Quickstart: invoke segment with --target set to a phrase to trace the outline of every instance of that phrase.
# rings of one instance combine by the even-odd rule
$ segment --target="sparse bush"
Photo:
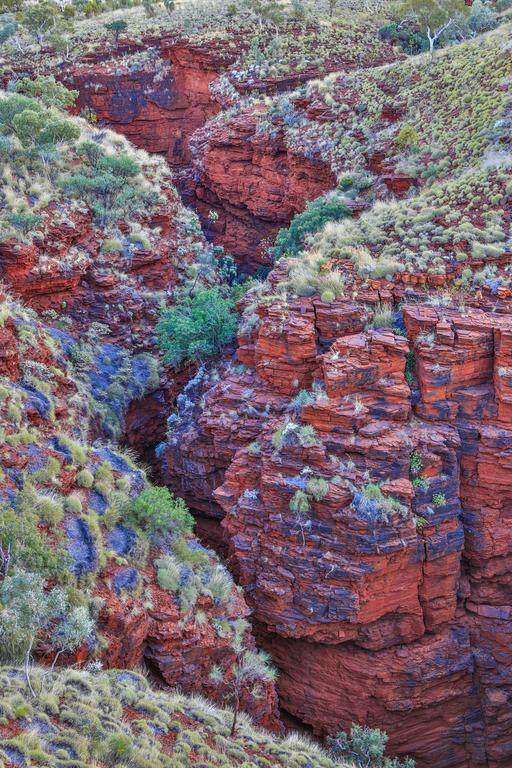
[[[289,506],[291,511],[297,514],[304,514],[308,512],[310,508],[310,503],[308,495],[303,491],[299,489],[294,494],[290,501]]]
[[[329,483],[323,478],[317,477],[313,477],[308,480],[306,487],[307,493],[313,497],[317,501],[322,500],[326,495],[328,491]]]
[[[419,135],[416,129],[409,125],[405,125],[401,127],[401,128],[395,140],[396,145],[401,148],[405,148],[417,145],[419,140]]]
[[[82,511],[82,505],[81,501],[79,497],[75,495],[69,495],[65,500],[64,504],[66,511],[72,514],[80,514]]]
[[[94,484],[94,476],[88,469],[84,469],[77,473],[76,478],[76,483],[80,486],[84,488],[91,488]]]
[[[334,758],[351,760],[357,768],[395,768],[414,768],[415,761],[408,757],[402,762],[395,758],[386,758],[384,753],[388,737],[386,733],[377,729],[373,729],[353,724],[349,735],[345,732],[340,732],[334,737],[329,737],[327,741]]]
[[[60,109],[68,109],[73,106],[80,93],[75,90],[70,90],[52,76],[41,76],[31,79],[26,77],[16,81],[16,91],[31,97],[39,99],[46,107],[56,107]]]
[[[377,329],[382,328],[393,328],[395,325],[395,314],[393,306],[390,304],[378,304],[374,310],[372,319],[370,323],[370,326]]]

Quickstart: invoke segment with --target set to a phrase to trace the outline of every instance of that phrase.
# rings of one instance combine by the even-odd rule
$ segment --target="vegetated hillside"
[[[496,141],[507,141],[507,118],[510,108],[510,26],[506,25],[482,37],[440,51],[431,62],[425,55],[385,66],[368,67],[311,81],[293,92],[247,105],[241,100],[193,135],[192,144],[197,147],[195,205],[204,217],[205,202],[218,213],[217,238],[245,263],[252,257],[265,262],[265,238],[274,237],[278,229],[304,208],[307,201],[338,185],[350,193],[356,208],[369,204],[375,196],[402,195],[415,188],[460,172],[482,160]]]
[[[215,184],[202,183],[203,175],[191,166],[195,157],[201,164],[203,135],[190,144],[191,135],[221,109],[231,114],[265,93],[284,91],[332,71],[371,67],[403,58],[403,52],[379,37],[379,25],[386,21],[377,4],[347,14],[341,2],[333,20],[318,3],[305,3],[303,16],[284,3],[279,16],[268,19],[248,9],[246,3],[207,3],[163,15],[157,4],[149,19],[140,8],[78,21],[65,54],[32,45],[33,57],[28,64],[14,49],[6,56],[5,83],[24,74],[55,73],[63,82],[79,91],[78,109],[94,115],[100,125],[111,125],[141,148],[166,155],[171,166],[179,171],[178,186],[199,214],[207,235],[239,257],[246,271],[251,272],[258,254],[254,251],[263,237],[272,235],[304,207],[305,202],[334,185],[332,174],[315,163],[289,157],[279,142],[261,142],[261,148],[227,139],[209,158],[211,167],[229,171],[219,182],[231,187],[218,200]],[[128,25],[116,40],[105,26],[114,21]],[[231,167],[230,153],[238,153],[238,163]]]
[[[172,293],[207,248],[194,215],[182,207],[165,162],[133,148],[123,137],[65,114],[62,108],[72,106],[76,96],[48,77],[18,81],[19,93],[0,93],[1,163],[3,206],[0,215],[0,275],[17,294],[51,319],[63,314],[72,332],[86,332],[93,323],[102,323],[109,338],[135,350],[148,349],[159,302]]]
[[[54,82],[43,87],[61,102],[46,107],[40,85],[17,84],[23,70],[14,61],[4,77],[44,101],[0,99],[4,145],[24,171],[14,179],[23,204],[6,203],[6,277],[21,295],[47,240],[65,257],[69,236],[51,229],[51,203],[19,180],[37,173],[71,217],[82,194],[87,197],[87,216],[106,260],[130,287],[134,314],[143,296],[125,263],[127,251],[143,261],[169,246],[191,267],[170,275],[165,256],[149,271],[152,291],[162,271],[175,307],[164,309],[156,330],[164,359],[177,370],[186,361],[196,373],[182,391],[154,460],[168,486],[211,519],[211,528],[228,549],[234,575],[246,592],[247,605],[223,565],[192,537],[190,516],[181,501],[154,487],[130,461],[88,434],[119,434],[129,400],[155,387],[155,363],[109,343],[121,339],[138,351],[152,342],[155,311],[134,319],[101,293],[98,312],[77,305],[66,328],[67,301],[51,305],[55,351],[34,317],[5,300],[4,496],[1,593],[4,646],[27,659],[20,685],[39,683],[29,664],[32,648],[46,663],[83,662],[97,655],[108,665],[148,661],[167,682],[243,704],[259,721],[277,727],[273,674],[255,648],[244,617],[251,606],[257,639],[281,670],[278,684],[283,710],[325,737],[356,722],[387,729],[392,753],[413,755],[421,768],[506,768],[511,761],[508,623],[512,335],[510,312],[511,204],[510,152],[511,84],[510,25],[428,57],[404,61],[403,51],[377,37],[380,21],[284,18],[267,22],[235,6],[210,27],[204,5],[163,22],[129,11],[134,27],[105,25],[112,16],[81,22],[58,75],[80,91],[76,108]],[[149,151],[164,154],[180,172],[180,187],[198,210],[211,238],[231,250],[245,272],[283,256],[266,281],[243,296],[236,362],[217,359],[234,326],[233,264],[222,252],[206,246],[191,216],[166,235],[167,168],[103,130],[103,122],[114,125]],[[34,56],[30,74],[55,66],[54,52],[21,39]],[[257,680],[239,690],[238,675],[257,661]],[[29,594],[41,620],[34,630],[24,598]],[[58,107],[83,110],[89,122],[66,117]],[[88,280],[119,288],[88,265]],[[71,333],[99,320],[88,331],[78,344]],[[335,741],[343,754],[353,748],[342,735]],[[30,268],[18,283],[16,269],[26,262]],[[76,424],[92,430],[77,436]]]
[[[355,290],[369,279],[387,278],[391,289],[400,285],[440,287],[458,293],[462,303],[480,305],[485,297],[506,300],[510,295],[511,269],[510,265],[512,173],[506,164],[500,167],[501,154],[497,153],[488,166],[466,171],[453,180],[436,183],[407,200],[378,203],[357,219],[347,218],[339,222],[330,222],[319,232],[311,237],[310,249],[307,253],[289,262],[290,286],[299,295],[306,295],[317,287],[321,291],[324,284],[327,298],[339,291]],[[333,269],[341,271],[343,277],[339,288],[329,284]]]
[[[217,557],[192,537],[193,521],[182,501],[172,497],[166,489],[153,487],[130,457],[100,441],[89,444],[91,421],[89,393],[98,384],[96,372],[78,382],[67,359],[60,331],[45,330],[34,314],[3,294],[0,306],[0,425],[0,656],[5,662],[31,651],[49,662],[65,663],[98,659],[107,666],[132,667],[146,658],[169,684],[222,697],[233,676],[233,663],[254,648],[246,618],[248,611],[242,595]],[[242,686],[242,702],[262,722],[275,725],[275,697],[271,677],[266,678],[262,667],[259,697],[252,696],[250,686]],[[143,372],[139,364],[133,375]],[[209,676],[216,669],[216,682]]]
[[[334,762],[315,744],[303,737],[293,736],[281,739],[254,727],[246,716],[240,717],[236,734],[231,734],[232,712],[217,708],[204,699],[151,689],[144,677],[133,672],[119,670],[106,673],[66,670],[48,674],[48,670],[38,669],[33,673],[34,686],[40,694],[35,698],[31,697],[22,669],[1,667],[2,699],[0,705],[0,764],[6,768],[44,764],[51,768],[82,766],[132,765],[138,768],[156,767],[171,768],[194,765],[213,767],[243,766],[247,768],[277,767],[290,768],[349,768],[349,762]]]

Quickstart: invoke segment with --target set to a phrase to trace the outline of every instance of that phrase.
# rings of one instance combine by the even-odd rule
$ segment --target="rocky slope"
[[[206,245],[196,217],[182,205],[169,170],[163,161],[131,146],[124,138],[106,130],[99,131],[85,120],[66,118],[64,124],[71,137],[49,161],[50,168],[32,159],[30,146],[11,146],[11,162],[1,161],[7,200],[2,212],[2,240],[0,244],[0,275],[14,293],[39,312],[47,312],[49,318],[64,315],[73,333],[85,334],[94,323],[104,326],[110,340],[134,351],[151,347],[151,333],[160,300],[175,289]],[[85,188],[94,173],[102,179],[111,170],[101,165],[113,157],[120,163],[128,162],[123,191],[117,188],[103,199],[101,190]],[[27,99],[26,108],[46,110],[43,102],[24,96],[1,94],[6,109],[18,99]],[[15,142],[14,131],[2,120],[2,129],[8,141]],[[25,225],[23,217],[33,217],[33,227]],[[122,179],[123,168],[114,171]]]
[[[59,655],[59,663],[97,659],[106,666],[132,668],[146,659],[168,684],[223,698],[239,648],[254,648],[246,619],[248,611],[242,595],[216,557],[193,538],[188,514],[183,515],[164,489],[154,489],[131,459],[98,440],[90,444],[91,421],[88,391],[98,389],[97,374],[80,381],[73,376],[66,353],[74,354],[59,330],[45,330],[34,315],[4,295],[0,304],[2,351],[0,357],[1,394],[0,489],[0,562],[4,578],[21,568],[64,586],[71,605],[84,606],[97,625],[94,631],[74,654]],[[272,684],[267,683],[258,699],[245,692],[245,705],[261,723],[276,727],[276,700]],[[36,653],[50,663],[55,656],[53,635],[39,635]],[[168,520],[153,531],[144,515],[158,512]],[[214,683],[209,676],[214,665],[224,669],[224,683]]]
[[[134,40],[80,57],[60,75],[80,91],[79,103],[153,153],[165,154],[180,173],[179,186],[199,212],[209,237],[231,249],[245,272],[267,263],[266,242],[312,199],[339,184],[348,207],[360,217],[332,223],[310,239],[298,258],[279,262],[265,286],[247,295],[235,362],[183,372],[176,381],[185,385],[154,461],[165,483],[202,515],[205,534],[225,551],[254,615],[257,638],[280,668],[279,690],[282,708],[322,737],[356,721],[387,729],[392,753],[414,755],[420,768],[505,768],[512,760],[508,638],[510,568],[507,523],[510,504],[511,374],[511,176],[507,158],[510,142],[510,28],[506,26],[486,37],[448,50],[426,65],[423,59],[389,64],[401,55],[385,47],[331,62],[341,72],[313,81],[330,70],[329,58],[299,66],[292,55],[283,72],[237,58],[225,41],[178,41],[173,35],[152,39],[149,53]],[[171,684],[181,675],[191,689],[213,690],[205,649],[214,648],[227,672],[240,626],[232,622],[248,609],[234,588],[222,607],[204,593],[205,623],[179,618],[182,595],[163,595],[157,567],[137,573],[164,611],[164,619],[131,595],[141,637],[135,659],[114,644],[115,658],[129,665],[145,656]],[[178,281],[160,250],[170,244],[143,214],[136,223],[152,230],[150,257],[139,254],[141,283],[173,289]],[[162,437],[164,400],[157,391],[126,416],[132,444],[142,453],[149,427]],[[83,468],[98,482],[131,483],[129,470],[103,467],[102,448],[90,447],[85,466],[60,467],[72,485]],[[36,243],[7,253],[8,278],[22,295],[42,254]],[[102,373],[93,393],[109,412],[116,407],[115,392],[104,395],[118,371],[116,350],[101,348]],[[188,559],[216,568],[192,539],[165,551],[189,583]],[[113,578],[128,565],[111,556],[93,587],[120,612]],[[194,225],[173,231],[166,205],[173,193],[162,182],[158,226],[205,248]],[[101,292],[97,310],[71,312],[78,330],[94,319],[108,324],[114,299]],[[275,700],[270,685],[261,703],[247,702],[261,721],[274,724]],[[132,345],[143,348],[153,325],[149,315],[137,315]],[[20,383],[16,361],[5,362],[12,382]],[[7,444],[24,445],[13,424]],[[128,313],[109,327],[132,328]],[[125,249],[105,260],[118,269]],[[181,658],[177,669],[169,662],[169,650]],[[89,508],[93,491],[79,490]],[[29,269],[18,275],[20,252]],[[134,312],[145,294],[134,291]],[[97,279],[96,267],[88,266],[88,279]],[[120,283],[133,280],[124,266]],[[168,560],[160,580],[170,581]],[[304,83],[291,94],[271,95]],[[188,263],[189,249],[175,252]],[[19,402],[10,395],[11,416]],[[99,521],[102,540],[110,535]],[[51,227],[42,234],[52,243]]]
[[[227,246],[246,268],[249,260],[265,261],[265,250],[279,229],[305,207],[305,203],[340,183],[343,189],[353,188],[355,208],[364,207],[376,197],[403,196],[434,179],[440,179],[479,160],[488,149],[491,133],[496,141],[507,142],[507,130],[500,121],[510,110],[510,30],[507,26],[485,38],[448,49],[426,67],[422,58],[395,62],[385,47],[353,72],[346,70],[313,80],[288,93],[248,103],[234,97],[231,107],[193,136],[197,180],[194,204],[204,220],[210,208],[219,214],[214,226],[215,240]]]
[[[254,49],[252,24],[243,20],[211,36],[204,29],[191,35],[178,30],[142,35],[143,39],[122,41],[116,48],[109,42],[95,43],[91,50],[69,63],[63,62],[57,70],[59,79],[69,87],[79,90],[76,111],[91,110],[100,125],[109,125],[148,152],[163,154],[177,174],[176,181],[186,201],[199,213],[206,235],[237,257],[244,270],[252,273],[259,264],[268,262],[262,244],[303,209],[307,201],[335,186],[335,179],[327,163],[288,147],[281,127],[261,132],[251,114],[236,116],[245,104],[259,99],[263,93],[283,92],[333,71],[347,71],[382,65],[403,57],[400,53],[379,39],[376,25],[345,20],[336,25],[317,24],[284,26],[278,50],[271,32],[260,34],[259,49]],[[218,126],[210,119],[221,111],[234,119]],[[16,64],[7,76],[13,80],[26,70]],[[38,66],[44,72],[47,65],[43,59]]]

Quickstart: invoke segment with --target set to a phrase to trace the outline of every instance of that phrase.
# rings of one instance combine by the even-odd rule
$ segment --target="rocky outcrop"
[[[165,189],[166,201],[152,216],[139,219],[138,226],[159,227],[159,236],[144,244],[132,238],[127,226],[119,221],[120,229],[125,230],[116,253],[102,250],[104,232],[92,222],[92,216],[87,209],[65,215],[57,203],[48,208],[43,236],[28,245],[13,240],[0,243],[0,275],[13,292],[37,310],[64,313],[72,319],[72,329],[78,334],[86,333],[92,322],[100,323],[108,329],[110,339],[133,349],[147,348],[156,317],[159,299],[157,292],[172,290],[180,278],[180,272],[187,260],[191,263],[195,258],[192,248],[193,239],[184,233],[183,208],[175,190],[169,183]]]
[[[279,689],[282,708],[323,736],[357,721],[388,730],[391,753],[413,755],[419,766],[445,768],[505,767],[512,759],[507,735],[512,719],[507,654],[510,555],[505,532],[510,491],[510,365],[512,322],[509,315],[493,313],[488,301],[470,310],[407,303],[394,323],[405,335],[386,329],[363,329],[377,302],[391,298],[383,281],[375,281],[374,289],[326,305],[316,297],[258,305],[256,326],[240,334],[238,356],[246,369],[223,372],[221,383],[200,386],[190,397],[187,413],[173,417],[167,443],[159,449],[164,479],[208,515],[221,520],[234,569],[252,607],[260,641],[271,652],[280,670]]]
[[[133,144],[150,152],[163,154],[177,174],[176,181],[187,202],[198,211],[208,237],[236,256],[244,269],[251,272],[265,260],[263,253],[266,240],[273,238],[281,226],[286,226],[296,213],[303,210],[307,201],[336,185],[328,165],[288,152],[282,131],[273,131],[271,135],[255,134],[256,120],[245,115],[217,128],[209,119],[221,109],[220,97],[211,92],[210,86],[241,51],[220,42],[204,46],[163,37],[158,41],[148,41],[149,49],[142,60],[138,49],[111,53],[107,59],[104,52],[97,51],[62,72],[60,77],[67,86],[78,90],[77,111],[90,109],[101,124],[107,124],[125,135]]]
[[[235,256],[244,271],[253,272],[258,265],[268,263],[265,251],[281,227],[286,226],[297,213],[302,211],[308,201],[335,187],[335,178],[328,165],[316,159],[309,159],[290,150],[286,143],[283,130],[274,125],[266,132],[257,132],[258,115],[244,112],[239,116],[218,124],[210,123],[193,137],[197,160],[195,171],[197,180],[191,201],[205,224],[206,234]]]
[[[143,46],[135,44],[126,45],[120,50],[102,51],[96,50],[74,65],[63,70],[60,77],[67,86],[78,90],[77,110],[91,109],[99,122],[105,123],[124,135],[136,146],[150,152],[165,155],[170,165],[177,170],[190,163],[189,137],[221,108],[213,98],[208,87],[234,59],[238,51],[220,42],[204,46],[163,35],[160,39],[148,39]]]
[[[100,124],[106,124],[125,135],[138,147],[164,155],[177,174],[176,182],[185,199],[199,214],[207,237],[236,257],[243,270],[250,273],[268,262],[265,250],[280,228],[287,225],[296,213],[303,211],[307,202],[337,185],[329,164],[310,153],[291,149],[285,138],[286,126],[280,118],[272,119],[268,125],[260,126],[262,103],[256,113],[242,107],[245,99],[258,94],[282,92],[331,72],[376,66],[394,61],[399,54],[385,43],[376,45],[373,36],[351,48],[346,39],[340,49],[346,53],[317,59],[305,69],[300,64],[300,55],[282,63],[285,73],[256,76],[253,65],[239,68],[250,39],[240,29],[225,40],[221,37],[202,43],[168,35],[145,40],[144,45],[126,41],[117,49],[97,49],[61,71],[59,76],[67,86],[78,90],[77,110],[91,110]],[[411,180],[390,174],[386,182],[394,192],[406,190]],[[315,35],[327,32],[313,28],[295,32],[315,50]],[[217,123],[212,118],[223,109],[233,107],[235,115]]]

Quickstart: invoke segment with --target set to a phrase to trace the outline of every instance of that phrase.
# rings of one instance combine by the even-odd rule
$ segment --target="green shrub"
[[[434,506],[439,507],[444,506],[446,503],[446,497],[444,493],[435,493],[432,497],[432,501],[434,505]]]
[[[62,520],[64,515],[64,511],[62,502],[49,496],[39,496],[37,505],[39,513],[43,519],[51,525],[54,526],[58,525]]]
[[[236,332],[237,324],[237,317],[234,311],[234,301],[223,296],[218,288],[200,290],[194,297],[183,298],[173,308],[162,308],[159,321],[157,325],[158,343],[164,354],[164,361],[176,367],[185,361],[203,361],[207,358],[219,354],[223,346],[232,341]]]
[[[80,92],[74,90],[70,90],[52,76],[39,76],[33,79],[25,78],[16,81],[16,92],[39,99],[46,107],[56,107],[62,109],[67,109],[73,106]]]
[[[326,222],[342,219],[351,215],[350,209],[341,198],[332,193],[309,202],[304,212],[296,215],[287,229],[281,229],[277,236],[274,247],[270,249],[272,256],[278,258],[286,254],[291,255],[297,255],[303,248],[306,235],[318,232]]]
[[[133,751],[133,747],[131,739],[127,735],[120,733],[110,735],[108,742],[108,752],[114,757],[116,761],[122,761],[129,760]]]
[[[373,317],[370,323],[370,326],[377,329],[382,328],[393,328],[395,324],[395,315],[393,306],[390,304],[383,304],[379,303],[374,310]]]
[[[110,254],[119,253],[123,250],[123,246],[121,241],[116,238],[108,238],[102,241],[101,248],[101,252],[106,254]]]
[[[167,488],[150,486],[143,491],[131,504],[131,513],[137,524],[141,525],[151,534],[160,531],[180,535],[191,533],[193,529],[194,521],[184,501],[171,493]]]
[[[34,229],[42,222],[43,218],[42,214],[34,214],[28,211],[24,211],[20,212],[10,212],[6,214],[6,220],[16,229],[20,231],[24,234],[27,234]]]
[[[325,303],[332,303],[335,299],[336,297],[333,291],[329,289],[325,289],[321,294],[321,301]]]
[[[94,145],[94,142],[87,141],[80,144],[76,150],[88,161],[79,165],[73,172],[62,178],[59,182],[65,192],[86,202],[94,213],[96,221],[102,226],[122,218],[126,219],[134,215],[150,212],[161,199],[159,193],[140,176],[140,167],[133,157],[125,153],[106,155],[103,149]]]
[[[297,514],[304,514],[308,512],[310,508],[310,503],[308,495],[303,491],[299,489],[294,494],[290,501],[289,506],[291,511]]]
[[[388,737],[386,733],[377,729],[373,729],[353,724],[349,735],[345,732],[340,732],[333,737],[328,737],[327,742],[334,759],[346,759],[357,768],[395,768],[414,768],[415,762],[410,758],[406,757],[403,763],[395,758],[385,758],[384,753]]]
[[[410,470],[412,474],[418,474],[422,468],[423,462],[421,456],[417,451],[413,451],[410,456]]]
[[[314,402],[314,398],[311,393],[306,390],[300,390],[297,395],[293,398],[291,406],[295,409],[300,410],[305,406],[310,404]]]
[[[80,514],[82,511],[82,504],[80,498],[77,496],[72,494],[67,497],[64,502],[64,506],[66,511],[72,514]]]
[[[35,499],[33,494],[28,491],[20,491],[17,498],[16,510],[6,507],[0,508],[0,547],[5,550],[9,549],[11,553],[11,561],[13,566],[42,574],[46,577],[62,578],[66,571],[68,563],[68,557],[61,547],[51,545],[49,540],[44,533],[39,530],[39,519],[35,511]]]
[[[404,125],[400,130],[395,140],[398,147],[404,148],[413,146],[418,144],[419,139],[419,135],[416,129],[409,125]]]
[[[307,482],[306,489],[308,494],[312,496],[316,501],[320,501],[325,497],[328,491],[329,483],[323,478],[317,477],[313,477]]]

